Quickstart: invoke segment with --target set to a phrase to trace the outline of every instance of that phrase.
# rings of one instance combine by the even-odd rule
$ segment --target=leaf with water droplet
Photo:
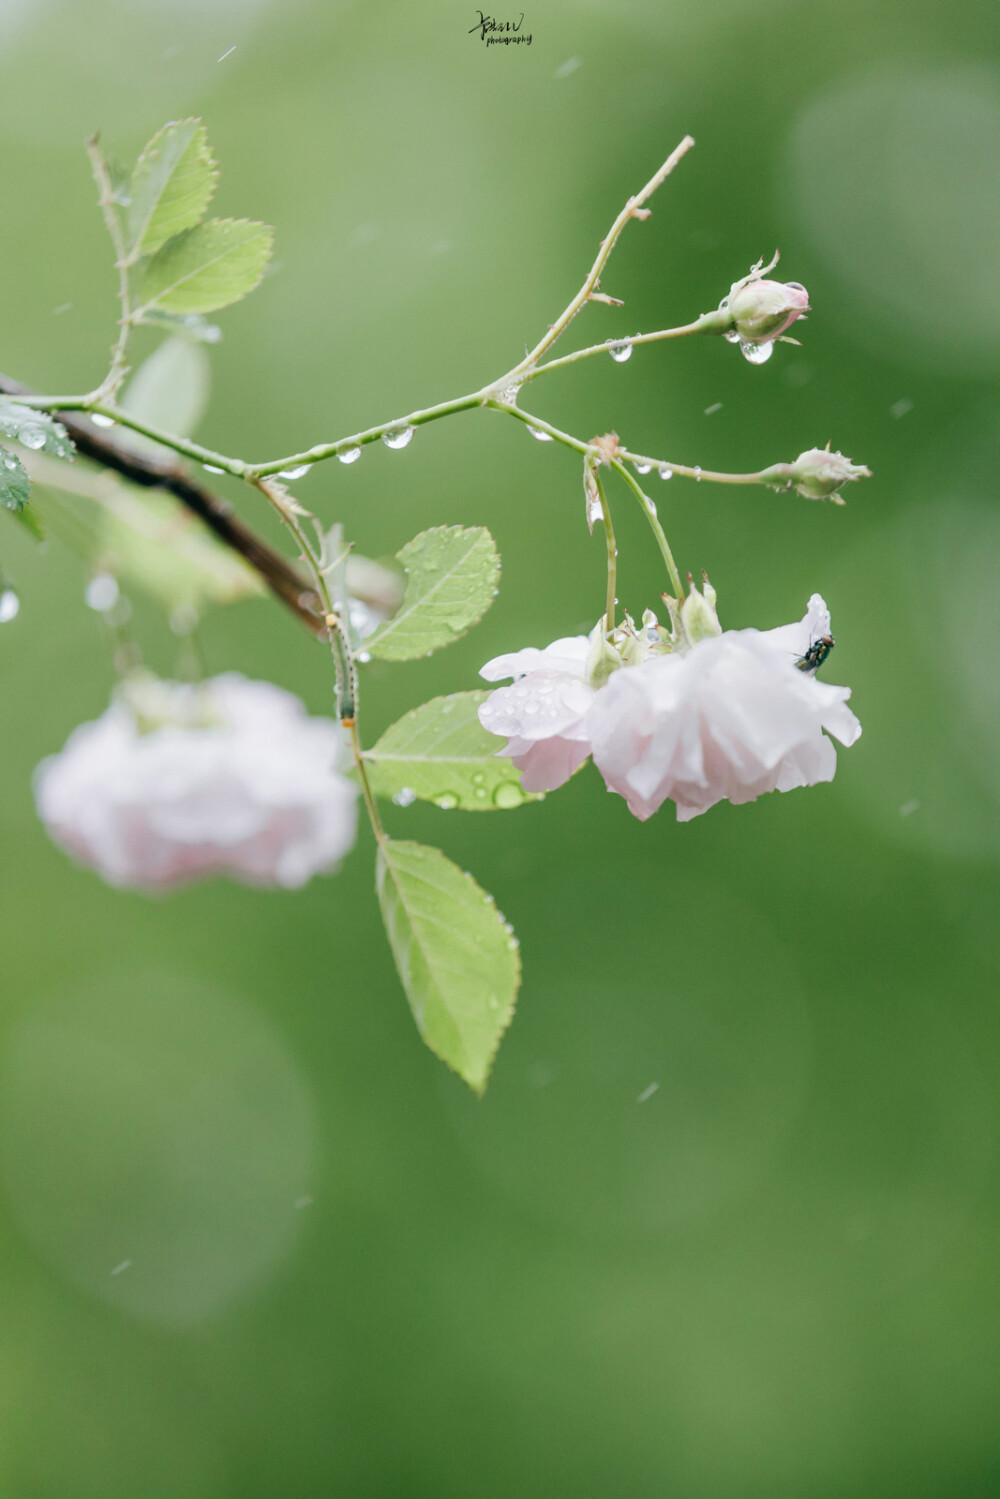
[[[18,458],[5,449],[0,448],[0,505],[14,512],[21,512],[28,501],[31,486],[30,478]]]
[[[207,140],[205,128],[200,120],[190,118],[166,124],[145,146],[133,170],[126,195],[126,212],[122,215],[127,261],[153,254],[168,240],[199,223],[214,192],[218,174]]]
[[[39,411],[15,401],[0,398],[0,433],[20,443],[31,450],[40,451],[71,462],[75,455],[75,448],[64,427],[44,411]]]
[[[211,219],[172,238],[145,263],[137,296],[143,310],[153,307],[177,313],[204,313],[224,307],[243,298],[258,285],[271,254],[274,230],[261,222]]]
[[[486,613],[495,595],[498,554],[493,538],[485,527],[435,527],[417,536],[396,554],[407,578],[404,596],[398,611],[366,640],[366,645],[374,658],[397,661],[420,658],[459,638]]]
[[[415,709],[393,724],[364,756],[374,793],[395,800],[405,788],[424,801],[475,812],[509,809],[539,799],[521,789],[520,774],[509,757],[496,755],[501,742],[480,725],[477,710],[489,695],[489,691],[471,691],[435,698]]]
[[[483,1093],[500,1040],[512,1019],[520,977],[520,957],[491,896],[439,850],[411,842],[386,839],[379,846],[376,885],[382,914],[397,970],[421,1035],[429,1048],[459,1074],[476,1093]]]

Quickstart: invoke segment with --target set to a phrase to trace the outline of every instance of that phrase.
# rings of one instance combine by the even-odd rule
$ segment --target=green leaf
[[[520,975],[518,944],[491,897],[474,880],[438,850],[408,841],[386,840],[379,845],[376,883],[382,914],[398,972],[420,1032],[427,1046],[481,1095],[484,1089],[499,1042],[513,1015]]]
[[[45,452],[71,462],[75,454],[75,448],[64,427],[47,413],[13,401],[0,398],[0,433],[15,440],[28,449]]]
[[[20,512],[27,503],[31,486],[29,477],[19,459],[4,448],[0,448],[0,505],[14,512]]]
[[[198,609],[208,603],[228,603],[265,592],[259,576],[241,559],[215,539],[200,522],[167,497],[118,485],[106,492],[95,555],[100,564],[130,580],[170,610],[187,603]]]
[[[204,347],[184,337],[175,335],[166,339],[152,355],[141,364],[127,386],[120,402],[121,407],[132,416],[178,436],[187,437],[193,433],[207,406],[210,382],[210,362]],[[136,433],[129,433],[128,445],[158,456],[170,455],[170,449]]]
[[[435,527],[414,537],[397,555],[407,575],[405,594],[398,612],[364,642],[369,655],[383,660],[400,661],[425,656],[461,637],[482,617],[496,596],[499,555],[492,537],[486,527]]]
[[[211,219],[170,239],[144,266],[139,287],[139,300],[143,310],[154,307],[163,311],[181,313],[206,313],[240,300],[259,283],[272,249],[274,230],[265,224],[244,220]]]
[[[166,124],[148,143],[139,157],[130,179],[124,223],[127,260],[153,254],[170,238],[199,223],[214,192],[218,174],[208,144],[204,125],[196,118]]]
[[[376,794],[387,797],[403,796],[404,803],[414,796],[446,808],[457,808],[468,811],[488,811],[513,808],[541,798],[522,791],[520,774],[509,757],[497,756],[498,737],[485,731],[478,720],[477,708],[489,695],[489,691],[471,691],[435,698],[408,713],[387,730],[365,756],[370,781]]]

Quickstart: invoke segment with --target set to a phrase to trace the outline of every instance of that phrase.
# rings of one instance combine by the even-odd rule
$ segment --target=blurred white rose
[[[689,821],[722,799],[741,804],[775,789],[784,791],[833,779],[837,754],[824,729],[848,746],[856,741],[862,727],[846,704],[851,689],[828,685],[795,663],[830,630],[829,615],[822,597],[814,595],[801,622],[765,632],[748,628],[701,640],[685,652],[648,657],[642,664],[615,672],[594,700],[585,723],[595,762],[610,789],[622,795],[635,815],[645,821],[669,798],[676,803],[678,821]]]
[[[62,751],[39,764],[33,786],[38,811],[53,841],[112,885],[152,891],[165,890],[206,877],[226,875],[250,885],[295,888],[319,873],[334,871],[356,837],[356,788],[336,768],[342,752],[341,730],[331,719],[311,718],[298,698],[271,684],[227,673],[197,686],[151,680],[127,684],[100,718],[74,729]]]
[[[596,691],[585,681],[591,644],[587,636],[560,638],[543,649],[531,647],[494,658],[481,669],[480,675],[489,682],[513,677],[513,685],[495,690],[479,708],[479,720],[488,732],[508,738],[508,744],[497,753],[511,758],[521,773],[522,788],[533,793],[555,789],[569,779],[590,754],[590,740],[584,725]]]

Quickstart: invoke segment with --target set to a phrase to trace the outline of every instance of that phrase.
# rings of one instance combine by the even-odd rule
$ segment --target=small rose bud
[[[785,283],[756,277],[752,275],[734,284],[728,297],[722,305],[727,306],[732,320],[731,329],[742,341],[758,344],[769,343],[779,337],[797,319],[810,310],[808,293],[800,283]]]
[[[871,476],[871,471],[863,465],[855,465],[839,452],[831,452],[828,443],[826,448],[814,448],[800,454],[791,468],[791,481],[798,493],[807,499],[818,500],[828,499],[839,504],[845,503],[837,492],[848,482]]]
[[[700,594],[696,586],[692,584],[680,610],[681,624],[689,644],[694,645],[703,640],[721,635],[722,631],[717,615],[716,608],[717,594],[705,576],[704,581],[704,592]]]

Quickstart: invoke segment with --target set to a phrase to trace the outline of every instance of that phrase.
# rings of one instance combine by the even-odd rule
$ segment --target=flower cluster
[[[817,681],[815,644],[830,641],[830,616],[822,597],[813,594],[802,620],[776,629],[721,631],[715,617],[713,593],[707,588],[704,596],[692,590],[669,637],[648,612],[641,629],[615,632],[620,664],[598,687],[590,666],[606,643],[601,633],[559,640],[542,650],[530,648],[491,660],[480,673],[489,682],[512,676],[514,684],[495,690],[479,709],[482,726],[509,741],[498,753],[511,756],[522,772],[522,786],[533,792],[555,789],[591,756],[610,790],[623,796],[634,815],[645,821],[667,800],[675,801],[678,821],[688,821],[723,799],[742,804],[772,790],[784,791],[833,779],[837,758],[828,733],[849,747],[862,729],[846,703],[851,690]]]
[[[34,776],[37,809],[53,841],[112,885],[159,892],[210,876],[227,875],[249,885],[291,888],[302,886],[316,874],[333,871],[355,842],[357,788],[335,769],[341,754],[341,730],[332,720],[309,717],[299,699],[278,687],[230,673],[196,686],[141,678],[124,685],[101,717],[75,729],[61,752],[41,762]]]

